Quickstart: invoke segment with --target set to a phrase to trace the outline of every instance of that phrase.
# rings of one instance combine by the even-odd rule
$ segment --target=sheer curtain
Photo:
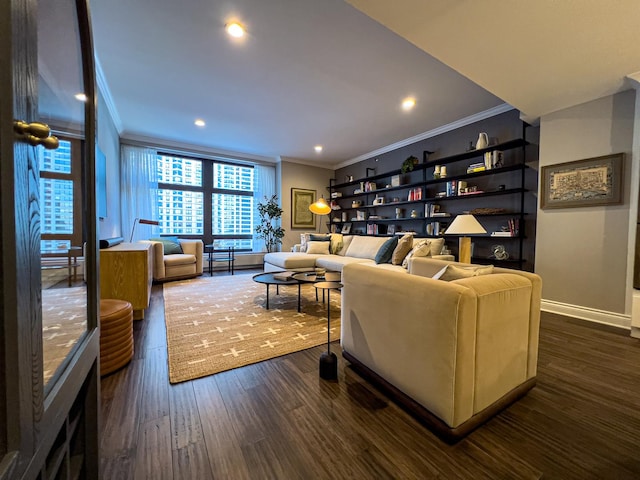
[[[275,190],[275,167],[268,165],[255,165],[254,170],[254,204],[253,209],[254,225],[254,229],[259,220],[258,208],[258,203],[263,202],[265,197],[269,198],[276,193]],[[263,238],[258,238],[254,230],[253,235],[253,252],[261,252],[266,251],[266,246]]]
[[[122,235],[128,242],[136,218],[152,220],[158,220],[157,189],[158,190],[156,156],[156,151],[153,149],[128,145],[122,145],[121,150],[121,223]],[[149,225],[139,224],[135,231],[134,242],[140,239],[148,239],[158,227]]]

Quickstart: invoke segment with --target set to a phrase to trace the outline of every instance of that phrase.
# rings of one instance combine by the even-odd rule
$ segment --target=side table
[[[213,270],[213,262],[227,262],[227,270],[234,276],[235,251],[235,247],[221,248],[216,248],[214,244],[209,244],[204,246],[204,252],[208,254],[208,267],[209,275],[212,276]]]
[[[327,380],[336,380],[338,376],[338,368],[337,357],[330,349],[330,312],[331,308],[330,303],[330,291],[333,289],[338,289],[342,288],[342,284],[334,281],[326,281],[313,284],[316,290],[322,290],[324,295],[324,291],[327,290],[327,352],[325,352],[320,356],[319,369],[320,377]]]

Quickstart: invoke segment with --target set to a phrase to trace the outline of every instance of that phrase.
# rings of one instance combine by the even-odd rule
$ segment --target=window
[[[60,139],[60,146],[55,150],[47,150],[38,146],[40,179],[41,249],[43,255],[54,254],[60,250],[66,251],[71,245],[78,246],[82,244],[81,191],[81,141],[76,139]]]
[[[157,157],[158,191],[157,199],[161,234],[202,237],[206,245],[215,242],[220,247],[233,246],[237,249],[253,249],[252,237],[254,230],[254,168],[249,166],[182,157],[159,153]]]

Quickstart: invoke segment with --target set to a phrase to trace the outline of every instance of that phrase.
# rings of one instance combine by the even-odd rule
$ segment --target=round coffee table
[[[269,310],[269,289],[270,285],[276,285],[277,288],[281,285],[298,285],[298,312],[301,312],[300,305],[300,290],[301,282],[292,277],[286,280],[282,280],[274,278],[274,274],[279,272],[269,272],[267,273],[262,273],[255,275],[252,277],[255,282],[265,284],[266,286],[266,309]]]

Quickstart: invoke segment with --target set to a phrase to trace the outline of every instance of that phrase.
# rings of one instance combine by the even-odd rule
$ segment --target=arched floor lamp
[[[309,205],[309,209],[313,214],[321,216],[323,215],[327,215],[331,212],[331,208],[325,199],[321,196],[317,201]],[[321,224],[319,219],[318,234],[321,230]]]

